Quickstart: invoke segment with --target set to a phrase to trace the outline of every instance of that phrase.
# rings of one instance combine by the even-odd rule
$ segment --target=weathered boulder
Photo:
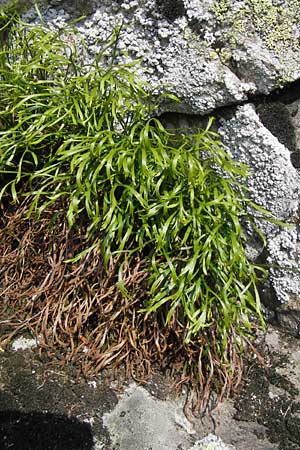
[[[260,294],[269,316],[294,336],[300,336],[300,310],[299,231],[299,201],[300,181],[299,172],[293,161],[299,152],[298,138],[300,129],[298,101],[285,104],[278,101],[272,102],[263,97],[256,105],[248,103],[235,107],[215,111],[217,119],[214,128],[219,133],[228,153],[235,159],[248,165],[250,175],[247,181],[250,197],[258,204],[272,213],[275,218],[288,226],[283,226],[269,221],[261,220],[261,214],[253,212],[257,216],[256,223],[263,232],[266,238],[266,248],[264,249],[260,240],[253,238],[254,233],[251,227],[244,229],[248,236],[248,242],[247,251],[250,258],[269,267],[270,281],[260,286]],[[170,113],[163,115],[162,119],[166,125],[175,128],[192,128],[205,126],[205,117]]]
[[[252,173],[249,179],[249,187],[252,198],[258,203],[268,209],[279,219],[292,224],[290,228],[283,228],[267,222],[260,223],[267,237],[267,247],[264,256],[271,269],[270,287],[265,289],[266,305],[276,310],[278,321],[297,335],[299,326],[294,324],[300,307],[300,273],[298,269],[300,252],[299,239],[299,183],[300,151],[300,110],[299,106],[300,90],[300,57],[300,0],[75,0],[40,0],[40,8],[46,22],[60,26],[73,19],[86,15],[76,26],[87,43],[91,59],[98,53],[116,25],[123,25],[118,44],[117,60],[129,61],[141,58],[140,72],[153,86],[160,85],[160,91],[174,93],[181,99],[179,103],[170,100],[161,105],[161,112],[193,114],[203,116],[212,113],[224,118],[219,120],[219,131],[225,144],[233,157],[248,164]],[[271,103],[267,99],[268,95],[293,82],[294,86],[287,101]],[[23,17],[30,22],[36,20],[38,14],[34,8],[28,8]],[[221,108],[233,104],[233,113],[224,115]],[[182,116],[184,122],[195,124],[198,119]],[[32,0],[20,0],[20,4],[24,7],[32,4]],[[294,311],[291,320],[287,319],[289,308]],[[261,248],[253,245],[257,256]],[[0,5],[8,4],[8,0],[0,0]]]
[[[266,263],[270,264],[271,282],[278,302],[285,303],[300,294],[300,274],[298,270],[299,262],[299,231],[297,226],[299,207],[299,196],[300,180],[298,171],[292,164],[290,151],[262,124],[252,105],[247,104],[238,108],[231,119],[223,119],[219,131],[228,150],[235,159],[245,163],[250,167],[251,175],[248,180],[248,186],[252,197],[256,202],[272,212],[276,218],[290,224],[287,228],[265,221],[260,221],[259,225],[266,235],[267,241],[267,258]]]
[[[81,15],[88,16],[77,25],[88,45],[91,53],[97,53],[114,26],[123,23],[123,28],[119,43],[119,50],[126,52],[129,59],[143,58],[142,73],[153,84],[164,85],[164,90],[175,93],[182,102],[165,104],[163,109],[188,113],[206,114],[221,106],[247,100],[249,95],[268,92],[300,77],[300,50],[299,46],[300,26],[300,3],[296,0],[125,0],[76,0],[52,0],[40,2],[45,21],[60,25]],[[32,20],[36,14],[32,8],[27,14],[27,19]],[[22,4],[30,4],[31,0],[22,0]]]

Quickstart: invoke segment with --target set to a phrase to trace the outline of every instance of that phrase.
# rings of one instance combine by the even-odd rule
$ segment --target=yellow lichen
[[[233,45],[237,43],[239,39],[239,34],[247,32],[247,35],[254,34],[258,34],[268,48],[275,51],[279,48],[284,49],[299,49],[299,38],[295,32],[295,28],[299,27],[300,17],[300,4],[299,0],[287,0],[285,5],[276,5],[270,0],[245,0],[242,2],[235,0],[216,0],[213,6],[212,10],[219,25],[223,27],[227,43]]]

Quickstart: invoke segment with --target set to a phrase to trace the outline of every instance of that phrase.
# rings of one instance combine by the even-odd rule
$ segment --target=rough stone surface
[[[167,401],[158,400],[153,397],[143,388],[135,384],[131,384],[119,400],[118,404],[114,410],[103,416],[103,422],[109,432],[114,446],[118,445],[120,450],[150,450],[167,450],[190,447],[191,441],[190,435],[195,433],[190,424],[182,412],[183,404]]]
[[[180,98],[181,103],[169,102],[163,105],[163,110],[190,113],[206,114],[221,106],[246,100],[250,94],[266,93],[300,77],[300,50],[299,46],[300,26],[300,5],[298,0],[285,0],[278,2],[267,0],[178,0],[174,1],[148,0],[92,0],[85,1],[54,0],[47,2],[41,1],[40,6],[46,21],[61,27],[67,22],[82,15],[88,16],[77,25],[89,48],[91,55],[97,53],[110,34],[113,27],[122,23],[123,27],[119,42],[120,60],[143,59],[141,73],[153,85],[159,84],[164,86],[163,90],[174,93]],[[37,13],[31,8],[23,17],[30,21],[35,19]],[[30,5],[31,0],[22,0],[22,5]]]
[[[258,348],[262,348],[266,366],[260,366],[257,358],[252,358],[247,371],[247,376],[233,399],[225,401],[209,415],[200,418],[191,416],[187,419],[183,413],[182,408],[185,398],[184,394],[177,397],[172,390],[168,380],[163,374],[157,374],[144,388],[132,382],[131,384],[114,383],[104,377],[89,381],[76,377],[74,367],[65,365],[64,369],[49,364],[47,358],[40,359],[36,349],[20,350],[16,352],[7,349],[0,352],[0,449],[6,450],[111,450],[299,450],[300,440],[299,399],[300,355],[298,341],[270,326],[265,334],[261,335],[257,343]]]
[[[263,221],[259,221],[259,225],[263,230],[267,239],[267,261],[271,266],[271,282],[278,300],[283,303],[290,302],[295,296],[299,296],[300,292],[299,256],[299,231],[297,226],[299,206],[299,173],[292,164],[290,151],[262,124],[252,105],[247,104],[238,108],[231,119],[221,119],[221,124],[219,131],[223,141],[234,158],[249,165],[251,174],[247,182],[252,199],[257,203],[270,211],[278,219],[291,224],[289,228]]]
[[[27,337],[20,336],[12,342],[12,350],[14,351],[30,349],[30,348],[35,347],[38,345],[36,339]]]
[[[224,143],[227,147],[229,153],[236,159],[247,164],[250,170],[250,176],[247,182],[252,198],[259,204],[274,214],[274,216],[281,220],[292,219],[297,213],[298,207],[299,185],[299,175],[291,163],[289,150],[283,145],[278,140],[260,121],[255,109],[252,105],[248,104],[237,108],[236,112],[233,117],[228,120],[224,119],[219,129],[220,134]],[[273,232],[277,227],[269,223],[265,223],[265,232]]]
[[[263,426],[265,430],[258,434],[261,438],[265,436],[271,439],[275,448],[282,450],[298,450],[300,445],[300,427],[299,412],[300,408],[299,383],[300,356],[298,340],[283,334],[270,326],[261,344],[266,352],[265,357],[266,368],[254,363],[248,372],[243,388],[235,402],[236,413],[233,415],[240,420],[253,421]]]
[[[235,447],[228,445],[224,444],[224,443],[221,439],[216,436],[212,434],[209,434],[208,436],[201,440],[196,442],[189,450],[235,450]]]

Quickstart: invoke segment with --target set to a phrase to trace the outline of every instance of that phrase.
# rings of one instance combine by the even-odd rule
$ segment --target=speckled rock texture
[[[165,110],[204,114],[208,113],[221,106],[246,100],[250,94],[266,93],[300,77],[300,50],[299,46],[300,26],[300,4],[298,0],[125,0],[52,0],[48,1],[40,0],[40,7],[46,22],[60,25],[86,14],[86,18],[78,23],[78,28],[89,46],[91,56],[99,51],[114,26],[123,23],[123,30],[119,43],[119,51],[124,53],[122,59],[131,59],[143,58],[142,73],[153,85],[164,85],[164,90],[178,95],[182,102],[163,105]],[[29,20],[34,20],[36,13],[31,9],[24,15]],[[20,0],[22,5],[30,4],[30,0]]]
[[[228,445],[224,444],[222,440],[216,436],[211,434],[206,437],[200,441],[197,441],[194,445],[190,450],[235,450],[235,447]]]
[[[153,86],[160,86],[160,91],[176,94],[181,102],[165,100],[161,107],[160,113],[190,114],[204,116],[210,114],[222,115],[221,108],[233,105],[234,113],[220,121],[219,131],[225,144],[233,157],[248,164],[252,173],[249,179],[250,194],[254,200],[271,211],[278,219],[293,224],[288,229],[263,222],[259,223],[268,238],[263,262],[271,266],[270,286],[265,289],[265,302],[273,311],[278,322],[298,336],[300,332],[300,316],[299,226],[300,109],[299,105],[300,87],[295,87],[295,97],[284,104],[265,103],[266,96],[274,91],[300,79],[300,0],[48,0],[40,0],[39,5],[45,22],[59,27],[72,20],[84,15],[84,19],[77,21],[76,26],[88,45],[89,58],[93,58],[108,40],[114,26],[123,24],[118,46],[117,60],[126,62],[141,58],[140,73]],[[24,19],[30,22],[37,20],[36,10],[31,7],[33,0],[20,0]],[[254,243],[253,253],[256,258],[261,249]],[[264,98],[259,105],[257,100],[263,93]],[[287,309],[292,311],[293,317],[289,318]],[[7,4],[6,0],[0,0],[0,5]],[[254,99],[255,107],[250,105]]]
[[[277,300],[282,303],[286,303],[293,297],[300,295],[300,275],[297,269],[299,265],[299,231],[296,225],[299,206],[299,192],[300,182],[298,170],[292,165],[290,152],[261,122],[253,105],[248,104],[237,108],[236,113],[228,120],[222,119],[219,131],[228,150],[234,158],[249,165],[251,174],[248,180],[248,185],[251,196],[255,202],[267,209],[278,219],[291,224],[289,227],[284,227],[264,221],[259,221],[259,226],[264,232],[267,239],[267,261],[271,266],[271,282],[276,294]]]

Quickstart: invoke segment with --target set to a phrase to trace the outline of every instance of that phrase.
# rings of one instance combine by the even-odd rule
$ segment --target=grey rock
[[[266,93],[300,77],[300,51],[299,44],[300,28],[299,24],[300,6],[298,1],[292,0],[276,3],[265,0],[261,2],[254,0],[178,0],[174,1],[148,0],[125,0],[121,1],[95,0],[83,1],[53,0],[49,3],[41,2],[41,9],[46,22],[61,26],[70,19],[84,15],[88,16],[77,25],[88,45],[91,57],[99,51],[114,26],[123,23],[123,30],[119,43],[119,48],[123,53],[121,60],[131,60],[142,57],[143,63],[139,72],[153,85],[163,85],[163,91],[174,93],[180,98],[181,103],[165,102],[162,106],[162,111],[174,111],[188,113],[206,114],[221,106],[246,100],[249,94]]]
[[[238,161],[246,163],[249,167],[251,172],[247,183],[253,200],[274,214],[274,216],[281,220],[289,219],[297,215],[299,188],[299,177],[298,173],[292,165],[290,159],[290,154],[287,148],[282,145],[262,124],[252,105],[247,104],[238,108],[233,117],[228,120],[224,119],[219,129],[219,132],[228,151]],[[279,228],[275,225],[265,222],[264,227],[265,232],[271,233]]]
[[[31,349],[31,348],[39,346],[38,345],[38,343],[36,339],[23,336],[20,336],[14,340],[11,345],[12,350],[14,351]]]
[[[235,105],[247,102],[250,96],[270,92],[300,78],[300,4],[298,0],[176,0],[171,1],[153,0],[53,0],[49,2],[41,1],[40,6],[43,17],[47,23],[61,27],[71,19],[86,15],[76,26],[88,46],[89,58],[93,58],[107,41],[114,26],[124,24],[118,44],[119,51],[116,61],[128,62],[141,57],[142,63],[138,71],[153,86],[160,85],[160,92],[172,92],[180,98],[179,104],[169,99],[162,102],[160,112],[173,112],[205,115],[221,107],[231,104]],[[281,103],[262,105],[256,111],[249,103],[239,107],[231,118],[224,118],[219,130],[225,144],[233,157],[248,164],[252,173],[248,180],[249,191],[254,201],[271,211],[278,220],[299,223],[299,174],[297,170],[300,165],[300,121],[299,102],[291,102],[288,106]],[[258,221],[267,238],[267,261],[271,266],[271,285],[279,302],[288,304],[291,299],[300,295],[299,250],[299,232],[296,225],[289,228],[283,228],[271,223]],[[24,16],[29,22],[37,19],[36,11],[30,7],[32,1],[23,0],[29,9]],[[258,255],[261,249],[255,242],[249,252]],[[0,0],[0,6],[9,2]]]
[[[103,416],[103,423],[110,435],[113,445],[118,447],[121,450],[150,450],[175,450],[179,449],[192,450],[235,450],[234,446],[225,444],[222,439],[213,434],[209,434],[200,439],[194,428],[193,424],[188,421],[182,410],[183,404],[180,398],[175,399],[160,400],[152,396],[142,387],[132,383],[128,387],[120,397],[118,403],[113,410]],[[195,443],[196,436],[198,439]]]
[[[295,152],[297,148],[296,137],[296,129],[290,110],[286,105],[281,102],[264,102],[259,104],[256,110],[260,119],[262,123],[278,140],[282,144],[290,150],[290,152]]]
[[[212,434],[208,435],[208,436],[201,440],[196,442],[189,450],[236,450],[234,449],[236,448],[231,445],[226,445],[221,439],[216,436]]]
[[[291,297],[300,295],[300,275],[298,271],[299,251],[299,239],[297,226],[293,224],[297,219],[299,204],[299,174],[292,164],[289,150],[283,145],[278,140],[269,130],[264,127],[255,111],[254,107],[250,105],[245,105],[238,108],[232,118],[221,120],[219,131],[228,150],[235,159],[248,165],[251,172],[247,182],[252,199],[257,203],[268,210],[278,219],[291,223],[290,227],[284,227],[265,221],[258,220],[258,224],[265,234],[267,241],[268,258],[266,262],[270,265],[271,283],[280,302],[287,303]]]
[[[291,156],[291,160],[294,167],[298,169],[300,168],[300,100],[297,100],[287,105],[287,107],[290,113],[290,118],[292,126],[293,126],[295,138],[295,146],[292,152]]]
[[[176,402],[159,400],[153,397],[143,388],[135,384],[131,384],[120,398],[116,407],[109,413],[103,415],[103,424],[108,429],[113,445],[118,445],[119,450],[150,450],[175,450],[178,448],[189,448],[192,443],[192,436],[194,431],[191,425],[184,416],[182,409],[183,405],[180,400]]]
[[[300,336],[300,312],[299,310],[287,309],[278,308],[276,312],[276,316],[277,324],[284,330],[295,337],[299,338]]]

